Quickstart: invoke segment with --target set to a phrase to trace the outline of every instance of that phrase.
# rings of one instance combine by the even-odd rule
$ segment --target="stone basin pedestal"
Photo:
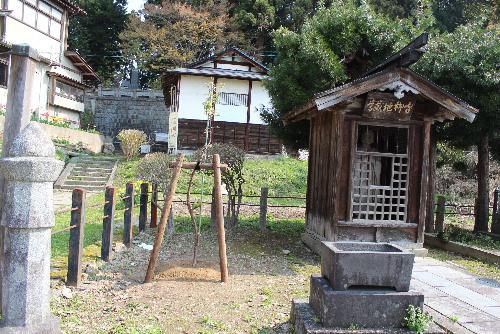
[[[352,333],[385,333],[390,334],[413,333],[407,329],[403,328],[404,319],[407,308],[411,305],[422,308],[424,303],[424,296],[417,292],[409,290],[414,258],[413,254],[395,245],[386,243],[342,242],[322,242],[321,261],[321,275],[312,275],[309,302],[298,300],[292,302],[291,322],[296,334],[324,334],[347,333],[349,327],[359,328]],[[431,326],[426,333],[445,333],[436,326]]]
[[[393,288],[397,291],[401,292],[405,292],[409,290],[411,276],[415,254],[412,253],[398,246],[387,243],[359,242],[322,242],[321,274],[329,281],[333,289],[339,291],[354,287],[378,287]]]

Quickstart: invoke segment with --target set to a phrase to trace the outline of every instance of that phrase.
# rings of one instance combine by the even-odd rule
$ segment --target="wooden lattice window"
[[[393,222],[397,223],[406,222],[407,211],[408,167],[408,127],[393,127],[358,124],[357,129],[357,141],[354,154],[354,160],[352,174],[352,222]]]

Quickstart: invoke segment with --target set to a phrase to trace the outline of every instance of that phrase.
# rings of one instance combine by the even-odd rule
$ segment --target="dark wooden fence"
[[[103,224],[101,250],[101,259],[109,262],[112,258],[113,228],[115,220],[117,199],[124,203],[123,216],[124,231],[123,242],[128,248],[132,244],[133,234],[134,208],[139,208],[138,220],[139,232],[145,231],[148,219],[148,207],[150,211],[149,218],[149,228],[156,228],[158,220],[158,211],[162,209],[163,195],[155,184],[141,183],[140,192],[136,195],[133,183],[127,183],[124,196],[117,196],[117,190],[113,187],[107,187],[105,191],[104,203],[87,206],[86,192],[82,189],[73,189],[71,208],[57,212],[71,212],[69,226],[53,232],[55,234],[69,231],[68,270],[66,284],[70,286],[78,286],[81,279],[86,210],[90,208],[103,207],[103,214],[102,218]],[[259,226],[262,231],[267,230],[268,220],[268,212],[270,208],[296,208],[305,209],[305,195],[286,196],[270,195],[268,187],[262,187],[259,195],[243,195],[243,199],[251,199],[241,204],[241,206],[259,207]],[[470,216],[474,215],[474,206],[468,205],[460,205],[446,204],[444,196],[438,196],[435,213],[435,231],[428,232],[438,232],[444,230],[444,219],[446,215],[459,215]],[[491,233],[500,234],[500,188],[494,192],[494,203],[490,214],[492,218]],[[212,193],[205,193],[207,200],[202,204],[212,204]],[[174,220],[170,216],[169,223],[169,232]],[[185,200],[173,200],[178,203],[185,203]],[[202,195],[199,193],[192,193],[193,196]],[[140,199],[136,204],[135,198]],[[186,195],[178,192],[177,195]],[[193,198],[193,203],[198,202]],[[278,204],[270,204],[271,201]],[[287,201],[287,204],[279,204]]]
[[[218,143],[227,143],[232,144],[244,150],[249,153],[270,154],[276,154],[281,153],[282,141],[271,133],[269,126],[261,124],[249,124],[230,122],[220,122],[214,121],[213,142]],[[178,125],[179,129],[178,145],[178,149],[197,149],[201,147],[205,144],[205,137],[206,121],[189,119],[179,119]]]

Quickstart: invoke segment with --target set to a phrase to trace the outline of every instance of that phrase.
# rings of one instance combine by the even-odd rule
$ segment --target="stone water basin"
[[[404,292],[409,291],[411,277],[415,254],[412,253],[396,245],[388,243],[358,242],[332,242],[322,241],[321,258],[321,275],[327,279],[334,290],[344,290],[356,288],[392,288],[399,292]]]

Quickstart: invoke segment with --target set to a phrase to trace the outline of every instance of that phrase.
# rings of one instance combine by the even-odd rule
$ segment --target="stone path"
[[[422,258],[418,257],[414,266],[411,285],[413,289],[420,291],[425,294],[425,304],[429,310],[438,315],[442,315],[444,319],[448,318],[448,324],[453,325],[453,333],[500,334],[500,283],[496,281],[479,277],[461,270],[456,266],[430,258]]]

